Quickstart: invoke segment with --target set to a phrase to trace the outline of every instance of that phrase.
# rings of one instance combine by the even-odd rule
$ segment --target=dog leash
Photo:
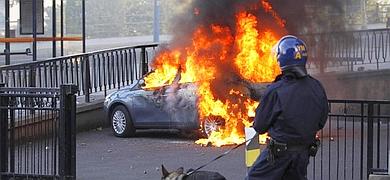
[[[255,136],[240,144],[239,144],[227,151],[226,151],[220,155],[208,162],[197,168],[196,169],[186,173],[186,176],[188,176],[194,173],[208,165],[221,158],[225,156],[234,150],[245,144],[250,141],[256,137],[256,134]]]

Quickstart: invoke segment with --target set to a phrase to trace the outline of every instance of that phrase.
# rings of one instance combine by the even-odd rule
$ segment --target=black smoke
[[[280,34],[285,32],[279,28],[275,22],[274,19],[270,13],[265,12],[265,10],[261,8],[260,0],[193,0],[191,4],[188,8],[184,13],[176,17],[172,21],[173,24],[172,33],[174,36],[173,43],[183,45],[182,43],[186,41],[191,40],[191,35],[193,34],[194,30],[201,26],[205,27],[209,27],[211,25],[219,25],[225,27],[229,27],[232,31],[233,35],[235,33],[236,21],[236,16],[238,12],[245,11],[258,17],[261,22],[258,26],[269,27],[276,31],[280,30]]]
[[[305,40],[309,50],[309,59],[318,67],[326,65],[329,58],[325,58],[326,50],[331,48],[332,44],[330,44],[328,36],[318,36],[313,34],[321,34],[332,32],[343,32],[345,29],[345,16],[344,9],[345,5],[343,0],[249,0],[192,0],[186,10],[172,20],[172,32],[173,38],[169,46],[172,48],[183,47],[187,47],[191,43],[194,31],[201,27],[209,27],[212,25],[217,25],[230,28],[233,37],[235,33],[237,13],[244,11],[256,16],[259,22],[257,29],[261,31],[264,27],[271,29],[281,36],[288,34],[297,35]],[[234,81],[239,78],[238,72],[233,72],[229,68],[219,67],[224,74],[220,75],[222,77],[234,77],[229,79],[220,80],[214,82],[214,88],[221,88],[225,82]],[[262,2],[269,2],[278,16],[285,20],[285,27],[281,29],[272,14],[263,9]],[[219,89],[214,92],[224,92]],[[234,46],[230,49],[234,50]]]
[[[270,0],[273,6],[276,11],[282,18],[286,20],[286,28],[290,34],[309,34],[344,31],[346,23],[345,22],[345,14],[344,10],[345,4],[345,0]]]
[[[329,49],[330,44],[327,40],[327,36],[313,36],[312,34],[345,31],[344,9],[344,0],[249,0],[192,0],[188,8],[172,20],[172,29],[173,39],[170,44],[172,48],[188,46],[191,42],[194,31],[200,27],[209,27],[212,25],[218,25],[224,27],[229,27],[233,36],[235,32],[237,16],[239,12],[245,11],[256,16],[259,21],[257,29],[262,30],[264,26],[273,30],[281,36],[288,34],[296,35],[304,39],[308,46],[310,58],[314,63],[318,67],[326,64],[328,60],[325,56],[325,49]],[[265,11],[262,7],[262,1],[270,3],[278,16],[285,20],[285,29],[280,27],[271,13]],[[233,72],[229,68],[219,67],[224,74],[220,75],[222,77],[235,77],[231,79],[239,79],[237,72]],[[225,79],[214,82],[214,88],[221,88],[225,82],[230,81]],[[216,92],[223,91],[218,89]]]
[[[275,27],[274,30],[279,29],[275,25],[274,18],[268,13],[261,8],[261,0],[193,0],[191,4],[185,12],[178,16],[172,21],[174,25],[172,30],[175,38],[179,40],[189,39],[184,37],[190,37],[194,29],[202,25],[207,26],[214,24],[230,27],[234,30],[235,24],[235,17],[237,13],[243,10],[255,15],[262,21],[262,25],[269,27]],[[280,17],[286,21],[286,29],[288,34],[308,34],[328,32],[341,31],[345,30],[345,14],[344,10],[345,4],[345,0],[269,0],[273,8]]]
[[[304,40],[308,46],[309,54],[309,62],[320,72],[324,72],[333,57],[327,57],[331,54],[328,50],[340,45],[338,42],[340,38],[346,39],[350,42],[354,41],[353,37],[348,33],[346,31],[346,22],[344,9],[346,6],[346,0],[296,0],[292,1],[288,0],[270,0],[274,8],[282,18],[286,20],[286,28],[289,34],[296,35]],[[345,47],[350,45],[348,44],[344,44]]]

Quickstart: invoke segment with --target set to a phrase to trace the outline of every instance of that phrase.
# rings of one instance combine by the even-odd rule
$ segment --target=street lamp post
[[[363,15],[362,19],[363,21],[362,28],[365,29],[367,28],[367,21],[366,6],[366,0],[361,0],[361,3],[362,17]]]
[[[33,61],[37,61],[37,0],[32,0],[32,15],[33,13],[32,18],[32,23],[33,27],[32,25],[33,41]]]
[[[9,0],[5,0],[5,38],[10,38],[10,7]],[[10,44],[11,43],[7,42],[5,44],[5,64],[8,65],[10,64]]]
[[[85,53],[86,51],[86,20],[85,5],[85,0],[82,0],[82,52]]]
[[[56,16],[56,0],[52,0],[52,34],[53,38],[52,45],[52,57],[56,57],[57,55],[57,51],[56,53],[57,48],[56,39],[55,39],[57,34],[57,30],[56,25],[57,21]]]
[[[154,0],[154,16],[153,33],[153,41],[155,42],[159,42],[160,40],[160,10],[161,1],[159,0]]]

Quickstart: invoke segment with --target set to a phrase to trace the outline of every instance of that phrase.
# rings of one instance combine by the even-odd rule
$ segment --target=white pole
[[[363,29],[366,29],[367,27],[367,20],[366,5],[366,0],[362,0],[361,3],[362,8],[363,22]]]
[[[161,4],[160,0],[154,0],[154,16],[153,33],[153,41],[155,42],[159,42],[160,40],[160,36],[159,38],[160,34],[160,4]]]

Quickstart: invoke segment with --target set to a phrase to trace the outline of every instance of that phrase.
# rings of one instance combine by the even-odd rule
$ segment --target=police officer
[[[328,101],[324,90],[320,82],[308,75],[306,70],[307,52],[305,43],[301,40],[294,36],[288,36],[282,37],[276,46],[277,59],[283,73],[268,87],[257,109],[254,124],[254,129],[260,134],[268,132],[271,139],[248,173],[247,179],[252,180],[303,180],[307,179],[307,168],[309,161],[309,155],[315,155],[318,144],[315,137],[317,132],[324,127],[327,119],[328,109]]]

